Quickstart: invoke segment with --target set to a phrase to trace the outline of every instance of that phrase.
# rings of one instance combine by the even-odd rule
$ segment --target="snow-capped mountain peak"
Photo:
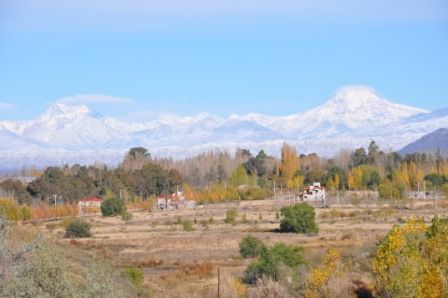
[[[350,111],[354,111],[367,105],[377,105],[388,104],[387,100],[386,100],[379,96],[373,88],[365,86],[345,86],[338,89],[332,98],[327,103],[327,105],[334,105],[346,109]]]
[[[408,116],[420,113],[426,113],[426,110],[404,105],[394,103],[379,95],[373,88],[366,86],[359,86],[353,85],[351,86],[345,86],[338,89],[333,96],[323,107],[334,109],[332,112],[336,111],[344,113],[352,113],[358,111],[364,111],[384,113],[388,116],[393,116],[394,113],[398,117]]]
[[[39,117],[43,120],[52,120],[56,118],[61,118],[72,119],[79,118],[83,117],[92,113],[88,107],[84,105],[70,105],[62,103],[54,103],[48,107],[48,109]]]
[[[342,148],[352,148],[366,145],[373,139],[389,148],[397,149],[429,132],[441,127],[448,127],[448,115],[445,111],[430,113],[422,109],[394,103],[380,95],[373,88],[362,86],[347,86],[337,90],[330,100],[311,110],[287,116],[271,116],[253,113],[243,115],[233,114],[225,118],[206,113],[190,116],[181,116],[170,114],[163,114],[155,120],[139,123],[127,123],[111,117],[100,117],[84,105],[71,105],[59,102],[52,105],[40,116],[35,119],[26,121],[0,121],[0,141],[7,145],[0,148],[0,152],[4,158],[0,160],[0,167],[10,167],[21,166],[20,160],[40,160],[36,165],[50,165],[55,163],[54,156],[58,161],[85,163],[97,158],[105,162],[116,162],[120,160],[124,152],[131,147],[140,146],[146,147],[155,155],[183,157],[215,148],[232,150],[238,147],[248,148],[252,151],[263,149],[270,154],[277,154],[282,143],[286,141],[296,145],[300,153],[316,152],[321,155],[330,156]],[[32,147],[34,151],[21,150]]]
[[[319,134],[332,135],[339,133],[346,133],[356,130],[369,130],[391,124],[410,116],[422,113],[427,113],[427,111],[413,107],[394,103],[380,96],[374,89],[364,86],[346,86],[337,90],[331,99],[317,108],[301,113],[284,117],[275,122],[274,126],[279,129],[281,128],[293,135],[300,134],[310,134],[315,135],[317,131]]]

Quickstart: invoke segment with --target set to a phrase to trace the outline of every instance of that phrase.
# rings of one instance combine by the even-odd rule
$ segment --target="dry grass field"
[[[352,263],[351,277],[355,280],[361,280],[368,284],[373,283],[369,272],[370,256],[377,242],[384,237],[394,224],[399,224],[411,217],[423,217],[428,223],[435,214],[443,216],[448,215],[448,209],[445,202],[439,202],[437,210],[432,202],[421,202],[395,208],[391,206],[363,205],[333,205],[328,208],[316,208],[316,216],[320,231],[317,236],[275,232],[280,223],[279,208],[292,203],[287,201],[244,201],[239,203],[228,203],[203,206],[194,210],[160,211],[161,212],[133,211],[133,220],[124,221],[119,217],[105,217],[97,216],[86,218],[92,225],[92,237],[81,239],[63,239],[64,231],[63,222],[43,222],[38,224],[39,230],[47,237],[64,246],[82,253],[84,252],[97,259],[111,262],[117,271],[127,267],[139,267],[144,273],[145,285],[153,297],[218,297],[218,269],[220,285],[220,297],[239,297],[245,288],[237,280],[242,276],[249,261],[240,257],[238,245],[242,238],[249,234],[258,237],[270,245],[281,242],[305,247],[305,255],[311,264],[318,262],[325,250],[330,247],[339,249],[344,259]],[[226,224],[224,220],[226,211],[232,209],[237,210],[238,214],[235,224]],[[184,230],[183,221],[191,221],[193,228],[192,232]]]

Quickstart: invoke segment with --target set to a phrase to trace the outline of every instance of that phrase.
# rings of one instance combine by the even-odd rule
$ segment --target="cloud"
[[[9,110],[14,108],[14,106],[13,105],[8,103],[0,102],[0,110]]]
[[[78,94],[80,95],[69,96],[60,99],[56,101],[60,103],[71,104],[107,104],[118,105],[129,104],[133,103],[133,100],[125,97],[119,97],[97,94]]]

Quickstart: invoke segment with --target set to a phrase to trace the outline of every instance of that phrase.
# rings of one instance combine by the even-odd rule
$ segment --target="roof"
[[[104,201],[100,198],[94,197],[87,197],[82,199],[81,198],[80,202],[101,202]]]

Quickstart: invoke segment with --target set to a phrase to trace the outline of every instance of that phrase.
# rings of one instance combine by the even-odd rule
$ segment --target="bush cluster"
[[[261,255],[262,251],[267,249],[266,245],[259,239],[250,235],[247,235],[239,244],[239,251],[241,256],[245,258],[249,258],[256,257]]]
[[[183,224],[183,230],[188,232],[193,231],[194,231],[193,225],[191,221],[185,220],[187,221],[183,221],[182,226]]]
[[[101,211],[103,216],[112,216],[121,215],[126,209],[126,205],[125,207],[124,201],[118,198],[109,198],[105,200],[104,200],[101,205]]]
[[[282,265],[291,268],[295,268],[305,263],[303,248],[282,243],[277,243],[273,246],[269,248],[260,240],[251,236],[247,236],[240,244],[240,252],[243,257],[250,255],[260,257],[249,265],[246,270],[244,280],[248,283],[255,283],[259,278],[268,277],[277,280],[279,277],[279,271]]]
[[[226,217],[224,221],[228,224],[235,224],[236,219],[238,215],[238,213],[235,209],[231,209],[231,210],[226,211]]]
[[[144,279],[144,274],[141,269],[134,267],[128,267],[122,271],[122,276],[123,276],[129,279],[133,285],[137,287],[141,287],[143,285]]]
[[[310,235],[318,233],[318,227],[315,221],[315,212],[313,207],[305,203],[302,203],[291,206],[283,207],[281,210],[281,214],[283,218],[280,223],[280,231],[285,232],[303,233]]]
[[[133,214],[131,212],[125,211],[123,213],[122,211],[121,218],[121,219],[125,221],[129,221],[133,219]]]
[[[84,220],[78,219],[74,219],[69,222],[66,228],[65,236],[63,237],[68,238],[86,238],[91,236],[91,232],[90,231],[91,225],[87,222]]]

